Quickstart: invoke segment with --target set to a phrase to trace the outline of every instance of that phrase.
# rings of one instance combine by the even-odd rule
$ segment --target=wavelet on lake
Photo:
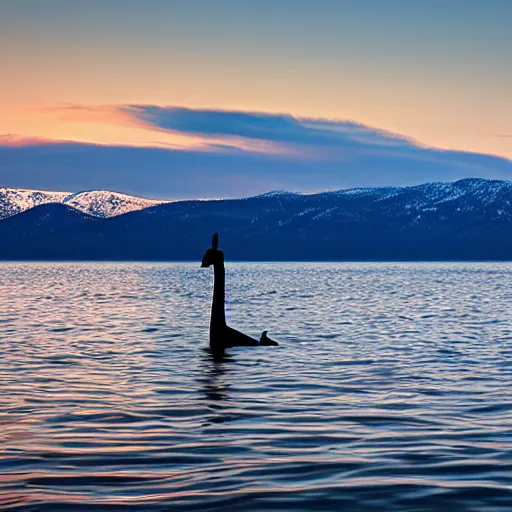
[[[506,510],[512,501],[510,380],[512,376],[512,263],[230,263],[225,286],[231,305],[227,319],[249,335],[260,335],[260,325],[273,325],[276,337],[286,345],[286,357],[275,358],[276,351],[234,349],[220,362],[213,361],[207,349],[212,275],[198,270],[198,263],[5,263],[0,263],[0,509],[5,510],[127,511],[228,509],[253,511],[268,510]]]

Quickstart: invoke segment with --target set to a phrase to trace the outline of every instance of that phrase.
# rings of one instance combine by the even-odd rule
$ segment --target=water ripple
[[[512,372],[511,264],[229,264],[227,277],[228,319],[232,324],[255,337],[266,328],[281,347],[232,349],[223,361],[214,361],[206,349],[212,275],[195,264],[4,263],[0,264],[0,510],[60,511],[269,510],[424,510],[504,511],[512,509],[512,403],[509,390]]]

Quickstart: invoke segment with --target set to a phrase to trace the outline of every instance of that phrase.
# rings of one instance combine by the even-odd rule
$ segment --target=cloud
[[[487,155],[421,148],[407,141],[389,136],[390,144],[384,148],[381,134],[355,124],[353,132],[348,125],[338,130],[350,132],[350,137],[365,137],[366,151],[361,150],[361,142],[346,145],[348,151],[323,160],[300,158],[293,155],[248,151],[219,146],[213,143],[201,150],[90,144],[32,138],[28,139],[12,136],[0,137],[0,186],[66,191],[75,191],[91,189],[107,189],[159,199],[205,197],[242,197],[277,189],[308,192],[365,186],[411,185],[432,181],[450,181],[467,177],[479,177],[499,179],[512,179],[512,161]],[[371,143],[372,138],[378,139],[379,143]]]
[[[0,148],[3,146],[7,148],[36,146],[56,144],[60,142],[55,140],[41,137],[26,137],[13,134],[5,134],[0,136]]]
[[[280,144],[284,147],[303,148],[307,152],[311,147],[342,150],[347,148],[366,151],[372,147],[381,148],[399,147],[403,149],[416,147],[412,141],[401,136],[380,130],[373,129],[351,121],[337,121],[322,119],[301,118],[286,114],[276,114],[252,112],[189,108],[173,106],[165,107],[149,105],[129,105],[119,107],[123,114],[151,129],[210,139],[257,141],[272,144]]]
[[[116,105],[91,106],[69,103],[65,103],[55,107],[43,107],[32,109],[32,111],[47,114],[57,114],[60,119],[67,121],[85,121],[95,123],[122,124],[124,125],[136,122],[128,113],[124,113],[123,109]]]
[[[309,192],[363,186],[411,185],[432,181],[448,181],[469,177],[512,179],[512,161],[489,155],[437,149],[423,146],[405,137],[350,121],[321,119],[299,118],[292,115],[148,105],[128,105],[97,107],[66,105],[52,110],[65,118],[124,126],[145,127],[150,139],[156,141],[163,132],[194,140],[194,146],[174,146],[172,137],[160,144],[141,143],[136,145],[96,144],[22,137],[11,135],[0,136],[0,186],[61,190],[108,189],[155,198],[214,197],[236,197],[252,195],[275,189]]]

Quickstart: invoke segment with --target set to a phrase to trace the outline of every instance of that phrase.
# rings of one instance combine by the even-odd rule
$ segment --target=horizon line
[[[393,188],[396,189],[408,189],[431,184],[454,184],[459,182],[468,180],[494,182],[512,183],[512,180],[487,178],[483,177],[468,176],[468,177],[452,180],[440,181],[427,181],[413,185],[382,185],[326,189],[315,191],[297,191],[281,189],[273,189],[259,194],[236,197],[195,197],[170,199],[158,199],[132,194],[111,189],[85,189],[77,191],[61,191],[49,189],[43,189],[39,188],[35,189],[19,187],[8,187],[0,184],[0,190],[30,192],[34,192],[60,194],[66,195],[65,199],[70,196],[75,196],[91,192],[105,192],[154,202],[156,207],[159,204],[192,201],[206,201],[241,200],[281,194],[286,194],[300,196],[309,196],[330,193],[345,192],[358,190],[381,189]],[[65,204],[57,202],[49,202],[43,204]]]

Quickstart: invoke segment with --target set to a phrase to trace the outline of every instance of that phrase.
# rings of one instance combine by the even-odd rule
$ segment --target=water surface
[[[512,264],[503,263],[227,264],[228,322],[255,337],[265,328],[281,347],[232,348],[223,362],[214,362],[207,349],[212,273],[195,264],[86,263],[0,263],[0,509],[50,511],[255,510],[512,510]]]

